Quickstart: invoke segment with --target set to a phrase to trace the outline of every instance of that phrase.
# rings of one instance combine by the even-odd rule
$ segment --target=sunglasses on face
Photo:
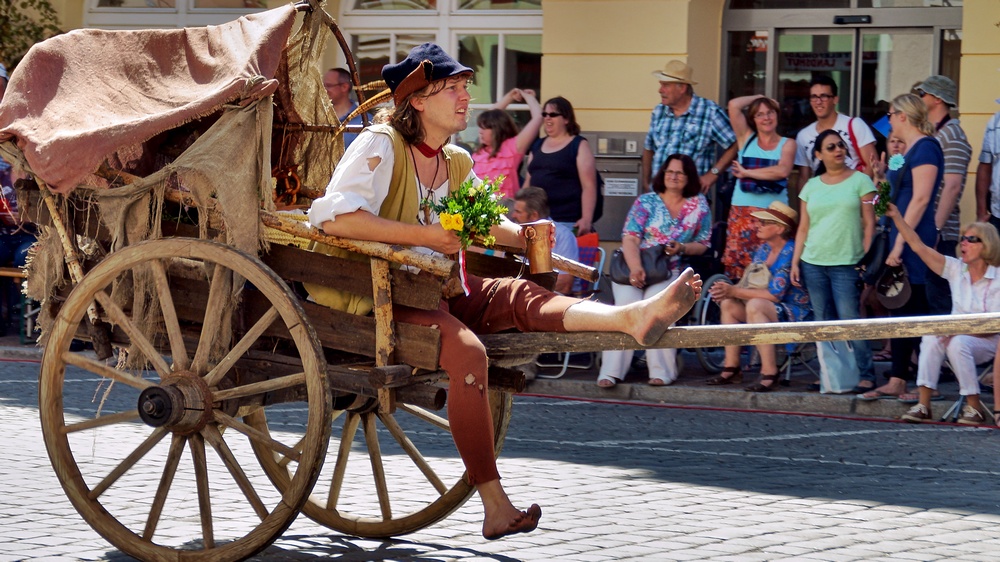
[[[975,243],[980,243],[983,241],[980,237],[972,235],[964,235],[959,239],[964,242]]]
[[[838,142],[829,144],[824,147],[825,151],[831,152],[837,149],[842,149],[846,150],[846,144],[842,141]]]
[[[551,113],[542,111],[541,114],[543,118],[551,118],[560,117],[563,115],[560,113],[553,112]]]

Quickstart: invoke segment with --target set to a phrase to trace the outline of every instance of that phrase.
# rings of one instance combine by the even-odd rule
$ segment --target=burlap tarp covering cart
[[[242,17],[226,25],[203,28],[114,32],[81,30],[35,45],[15,72],[0,110],[0,153],[17,168],[31,174],[64,196],[74,191],[73,206],[97,213],[112,235],[105,245],[111,251],[160,235],[164,190],[178,188],[203,207],[213,206],[221,218],[220,236],[230,245],[254,255],[267,248],[258,210],[273,210],[272,161],[282,160],[295,167],[305,186],[322,191],[343,151],[343,141],[328,132],[310,133],[284,126],[288,122],[326,125],[334,129],[339,124],[324,91],[318,59],[327,39],[308,14],[293,38],[289,39],[296,14],[291,6]],[[63,249],[55,233],[45,228],[29,264],[29,297],[46,302],[66,280]],[[114,289],[115,300],[135,310],[158,310],[151,281],[140,273],[126,290]],[[141,179],[116,187],[91,173],[104,162]],[[201,237],[208,237],[207,213],[198,213]],[[77,240],[82,252],[103,250],[97,245]],[[161,320],[156,312],[141,325],[152,328]],[[283,143],[272,154],[272,138]],[[243,284],[234,279],[234,298]],[[70,199],[56,196],[63,209]],[[44,335],[49,317],[40,319]],[[229,343],[225,337],[217,340],[222,348]]]

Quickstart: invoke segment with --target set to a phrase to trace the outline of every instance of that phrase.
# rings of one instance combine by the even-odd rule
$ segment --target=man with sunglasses
[[[695,162],[699,176],[702,192],[706,193],[715,183],[723,169],[727,168],[736,155],[736,138],[726,111],[713,102],[695,95],[693,91],[693,70],[680,60],[670,60],[662,71],[651,72],[659,81],[661,102],[652,112],[650,127],[645,141],[641,162],[642,193],[650,191],[653,171],[660,169],[669,155],[676,153],[690,155]],[[717,148],[724,152],[716,159]]]
[[[960,230],[960,216],[959,204],[965,185],[967,171],[972,155],[972,148],[958,120],[951,118],[950,111],[957,106],[957,87],[951,79],[942,75],[932,75],[914,88],[914,93],[920,97],[928,111],[928,120],[936,126],[936,135],[944,154],[944,172],[935,203],[935,223],[938,230],[938,241],[935,249],[943,255],[954,256],[959,242]],[[947,280],[935,275],[927,276],[927,295],[930,314],[946,315],[951,313],[951,291]]]
[[[847,146],[847,164],[850,168],[864,172],[871,176],[869,163],[876,157],[875,138],[871,130],[863,120],[838,113],[836,109],[839,101],[837,83],[827,75],[818,75],[813,78],[810,84],[810,105],[818,120],[800,130],[796,137],[797,150],[794,164],[799,169],[796,192],[801,191],[807,180],[811,178],[819,165],[819,160],[814,157],[813,149],[817,136],[823,131],[830,129],[837,131]]]

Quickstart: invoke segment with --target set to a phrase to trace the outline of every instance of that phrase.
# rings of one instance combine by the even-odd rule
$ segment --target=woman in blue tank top
[[[777,132],[778,118],[780,107],[776,101],[761,95],[737,97],[728,103],[728,110],[732,126],[737,138],[739,149],[730,172],[737,178],[728,219],[727,240],[722,260],[728,275],[734,282],[741,277],[759,243],[757,236],[757,221],[751,214],[766,209],[774,200],[788,204],[787,179],[793,167],[796,145],[794,140],[780,136]]]
[[[545,102],[542,114],[546,136],[533,144],[529,156],[525,187],[530,185],[544,189],[548,196],[552,219],[576,230],[578,236],[591,231],[597,202],[597,175],[593,154],[585,138],[579,135],[580,130],[571,103],[563,97],[556,97]]]

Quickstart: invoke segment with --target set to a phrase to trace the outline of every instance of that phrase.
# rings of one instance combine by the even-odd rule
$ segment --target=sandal
[[[743,380],[742,372],[740,366],[734,367],[724,367],[722,370],[722,374],[711,378],[706,381],[705,384],[710,385],[724,385],[741,383]],[[730,377],[725,375],[730,372]]]
[[[768,392],[774,389],[779,384],[778,382],[779,374],[775,373],[776,374],[761,374],[760,379],[755,383],[744,388],[745,391],[752,392]],[[762,384],[765,382],[771,383],[768,385]]]
[[[597,386],[608,389],[615,387],[619,381],[613,377],[609,377],[601,378],[599,377],[597,381]]]

